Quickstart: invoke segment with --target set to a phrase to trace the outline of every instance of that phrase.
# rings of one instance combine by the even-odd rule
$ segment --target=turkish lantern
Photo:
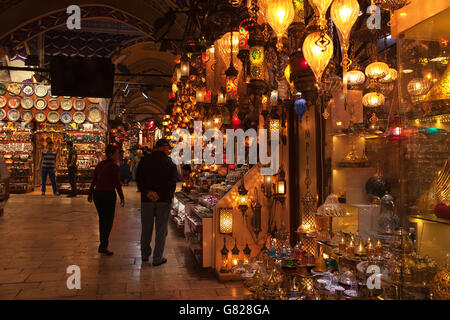
[[[373,79],[378,79],[383,78],[387,75],[389,71],[389,67],[386,63],[382,62],[373,62],[366,67],[365,72],[366,76]]]
[[[278,38],[278,42],[277,47],[280,51],[282,47],[281,39],[292,22],[294,18],[295,11],[292,0],[274,0],[269,2],[267,9],[266,15],[266,19],[268,23],[272,28],[276,34]]]
[[[383,94],[376,92],[372,92],[365,94],[362,99],[362,102],[364,106],[369,107],[378,107],[384,104],[385,100],[385,98]]]
[[[309,2],[316,10],[319,15],[320,20],[321,19],[325,19],[326,13],[330,5],[333,0],[310,0]]]
[[[317,82],[319,85],[323,73],[330,60],[333,55],[333,46],[330,38],[327,33],[323,35],[324,39],[323,40],[329,44],[325,46],[319,45],[319,41],[323,41],[322,40],[322,36],[320,32],[313,32],[308,35],[305,39],[302,48],[303,54],[306,60],[313,71]]]

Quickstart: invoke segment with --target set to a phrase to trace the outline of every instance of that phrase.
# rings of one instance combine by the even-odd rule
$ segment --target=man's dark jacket
[[[176,166],[172,161],[170,157],[166,156],[162,151],[155,151],[141,159],[138,166],[136,176],[136,180],[138,187],[141,192],[141,202],[152,202],[147,198],[146,194],[150,191],[156,192],[158,194],[159,198],[158,202],[171,202],[174,195],[178,175]]]

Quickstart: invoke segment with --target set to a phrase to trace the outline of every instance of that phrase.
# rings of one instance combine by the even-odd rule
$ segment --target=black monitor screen
[[[86,58],[80,57],[52,56],[50,63],[51,89],[52,95],[59,96],[93,97],[104,98],[111,98],[113,93],[114,77],[114,66],[110,59],[102,58]]]

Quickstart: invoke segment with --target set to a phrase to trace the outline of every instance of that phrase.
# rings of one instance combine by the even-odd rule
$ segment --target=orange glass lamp
[[[233,226],[233,208],[220,208],[219,211],[219,232],[222,234],[232,234]]]
[[[224,236],[224,245],[222,249],[221,250],[221,254],[222,262],[220,272],[223,273],[227,273],[229,269],[229,251],[226,246],[226,239]]]
[[[278,40],[277,47],[280,52],[282,47],[281,39],[284,35],[286,31],[294,19],[295,11],[292,0],[273,0],[269,2],[266,13],[266,19],[267,23],[271,26],[277,36]]]
[[[239,255],[240,251],[237,247],[237,241],[235,238],[235,245],[231,252],[232,252],[232,266],[235,267],[238,265],[239,261]]]

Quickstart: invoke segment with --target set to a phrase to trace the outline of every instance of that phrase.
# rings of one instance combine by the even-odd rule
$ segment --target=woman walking
[[[120,198],[120,203],[123,208],[125,202],[120,180],[120,173],[119,166],[117,165],[120,155],[118,147],[112,145],[108,145],[105,151],[107,159],[100,162],[95,169],[93,179],[90,187],[88,199],[89,203],[93,201],[98,212],[99,220],[100,243],[98,252],[104,255],[113,255],[113,252],[109,251],[108,248],[109,237],[113,223],[117,196],[116,195],[116,190]]]

